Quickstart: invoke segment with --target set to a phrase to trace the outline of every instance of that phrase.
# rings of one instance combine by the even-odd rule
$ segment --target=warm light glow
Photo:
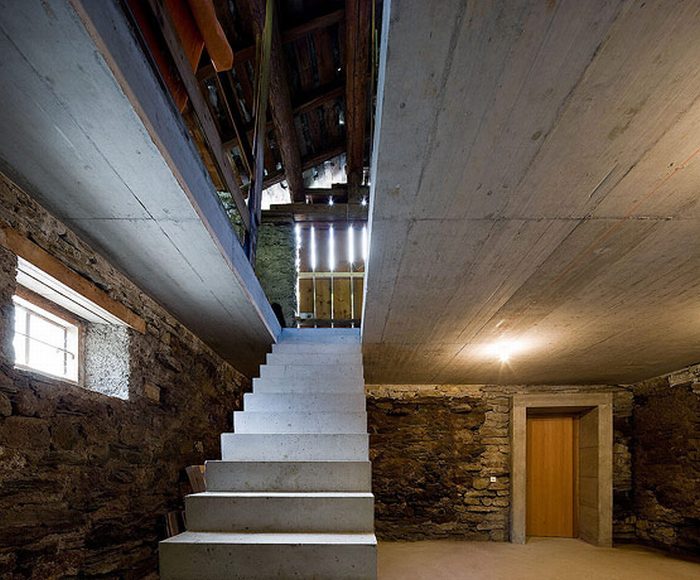
[[[508,363],[514,355],[516,355],[527,349],[528,345],[523,339],[502,339],[492,343],[488,344],[484,346],[484,354],[489,357],[498,359],[503,364]]]
[[[328,246],[328,252],[329,268],[330,272],[333,272],[335,268],[335,246],[334,229],[332,224],[329,229]]]
[[[348,252],[348,260],[351,265],[353,264],[355,259],[354,244],[355,244],[354,239],[354,230],[352,225],[350,225],[347,230],[348,238],[347,236]]]
[[[315,227],[311,225],[310,232],[310,265],[312,271],[316,271],[317,260],[316,251],[315,231]]]

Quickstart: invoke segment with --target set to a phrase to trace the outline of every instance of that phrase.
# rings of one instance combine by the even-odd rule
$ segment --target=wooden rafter
[[[346,62],[346,108],[347,148],[347,177],[350,199],[356,201],[359,197],[359,190],[363,176],[368,93],[369,85],[369,66],[371,23],[371,0],[346,0],[346,42],[345,46]]]
[[[271,113],[277,139],[277,143],[284,168],[284,172],[293,200],[302,201],[303,197],[303,183],[301,158],[294,121],[283,50],[279,33],[276,23],[273,28],[272,49],[270,71],[270,88],[269,97]],[[247,0],[257,34],[261,34],[263,29],[265,10],[265,0]]]
[[[339,155],[345,151],[345,144],[334,146],[317,154],[305,158],[302,163],[302,171],[305,171],[314,167]],[[280,172],[280,173],[271,175],[266,178],[262,187],[267,188],[284,180],[284,173]]]
[[[248,209],[228,157],[225,152],[218,130],[200,89],[195,75],[192,71],[190,63],[182,48],[177,32],[169,15],[158,0],[149,0],[150,7],[160,26],[165,40],[194,110],[200,122],[204,136],[214,157],[224,183],[231,194],[246,230],[250,227]]]

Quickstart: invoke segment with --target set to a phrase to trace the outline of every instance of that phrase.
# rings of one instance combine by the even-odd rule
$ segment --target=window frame
[[[33,310],[19,303],[20,308],[28,311],[35,316],[45,319],[58,326],[62,325],[46,317],[40,312],[42,310],[63,321],[66,329],[74,328],[77,335],[76,362],[76,378],[51,373],[25,364],[17,363],[17,357],[15,352],[14,368],[19,371],[36,375],[41,377],[83,387],[84,381],[84,353],[85,321],[52,301],[17,283],[13,297],[13,304],[16,316],[16,304],[14,300],[15,295],[40,311],[31,311]],[[31,337],[24,337],[25,344],[30,341]]]

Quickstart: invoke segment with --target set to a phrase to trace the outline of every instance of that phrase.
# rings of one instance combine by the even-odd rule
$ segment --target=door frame
[[[598,484],[597,495],[597,525],[591,536],[582,538],[594,544],[608,547],[612,545],[612,463],[613,441],[613,400],[612,393],[540,393],[532,394],[514,395],[512,399],[511,416],[511,505],[510,539],[512,543],[524,544],[526,539],[527,431],[527,411],[539,410],[560,411],[564,413],[595,413],[598,446],[597,461]]]

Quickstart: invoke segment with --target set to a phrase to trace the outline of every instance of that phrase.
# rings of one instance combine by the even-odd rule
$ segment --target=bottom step
[[[185,532],[160,543],[160,579],[165,580],[218,580],[264,578],[301,578],[376,579],[376,537],[372,534],[310,534],[296,533],[282,534]]]

